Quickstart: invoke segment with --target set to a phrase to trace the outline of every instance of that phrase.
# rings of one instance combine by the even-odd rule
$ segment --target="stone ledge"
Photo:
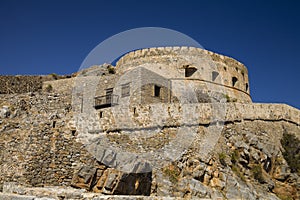
[[[139,130],[152,129],[166,127],[178,127],[184,125],[196,126],[221,122],[233,122],[246,120],[251,121],[259,120],[266,121],[286,121],[300,126],[300,110],[297,109],[285,104],[269,104],[253,103],[249,104],[233,103],[221,103],[217,104],[201,103],[197,104],[187,104],[184,113],[199,113],[196,115],[190,115],[189,118],[183,118],[180,116],[183,112],[180,104],[165,104],[139,105],[135,106],[135,111],[138,115],[136,118],[132,112],[134,111],[122,112],[116,112],[116,110],[106,109],[101,111],[104,117],[100,121],[100,125],[97,130],[91,129],[87,130],[91,133],[103,132],[104,131],[113,132],[119,130]],[[128,117],[128,113],[133,119],[145,125],[141,127],[134,123],[130,124],[126,121],[121,121],[122,118]],[[79,121],[83,121],[89,117],[82,113],[77,116]],[[106,123],[117,119],[119,123],[110,123],[109,127]],[[221,109],[216,112],[212,111],[215,109]],[[156,113],[156,115],[150,114],[152,113]],[[169,109],[173,112],[168,112]]]
[[[60,200],[58,199],[73,200],[77,199],[80,200],[176,200],[183,199],[185,198],[173,197],[152,196],[130,195],[104,195],[100,193],[96,193],[86,192],[86,190],[67,187],[25,187],[13,182],[6,182],[4,185],[3,192],[0,192],[0,199],[3,200]],[[209,200],[204,198],[203,200]]]
[[[212,59],[216,61],[223,60],[228,60],[228,61],[237,63],[238,65],[244,69],[245,67],[243,64],[236,60],[230,57],[222,55],[203,49],[194,47],[180,46],[175,46],[173,47],[158,47],[141,49],[129,52],[119,59],[119,60],[116,64],[117,67],[123,64],[142,57],[160,56],[167,55],[172,55],[172,53],[185,55],[198,56],[202,54],[210,56],[212,56]]]
[[[0,193],[0,199],[3,200],[54,200],[56,199],[46,198],[38,198],[35,196],[20,195],[16,194],[2,193]]]
[[[152,196],[154,197],[148,196],[136,196],[116,195],[104,195],[93,193],[85,193],[82,198],[76,200],[184,200],[184,198],[172,197],[162,197]],[[59,198],[53,198],[45,196],[43,197],[31,196],[14,194],[2,193],[0,191],[0,199],[3,200],[59,200]],[[74,200],[76,199],[70,198],[63,198],[66,200]],[[212,200],[210,199],[198,199],[201,200]]]

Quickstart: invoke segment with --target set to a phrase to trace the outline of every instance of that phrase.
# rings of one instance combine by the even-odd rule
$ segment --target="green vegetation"
[[[277,194],[278,197],[282,200],[294,200],[294,198],[293,197],[280,194]]]
[[[232,170],[241,180],[246,181],[246,179],[243,173],[243,171],[242,173],[240,169],[237,165],[233,165],[231,168]]]
[[[82,76],[86,76],[86,72],[87,74],[86,70],[83,70],[81,73]]]
[[[50,84],[48,84],[46,88],[45,88],[47,92],[51,92],[53,89],[52,85]]]
[[[227,94],[223,94],[223,96],[226,100],[226,102],[237,102],[237,99],[235,98],[229,98],[231,97]]]
[[[56,80],[58,79],[58,75],[55,73],[51,73],[53,74],[49,74]]]
[[[300,140],[293,135],[288,133],[287,133],[286,129],[283,134],[283,136],[281,140],[281,144],[284,149],[283,156],[287,162],[290,168],[291,168],[291,172],[300,174]]]
[[[230,98],[228,94],[223,94],[225,99],[226,99],[227,102],[230,102]]]
[[[258,164],[254,165],[251,169],[251,171],[255,179],[261,183],[264,183],[265,181],[263,177],[262,170],[262,168],[260,164]]]
[[[164,174],[169,177],[169,180],[174,184],[176,184],[177,183],[179,179],[180,171],[177,167],[172,164],[172,165],[169,166],[164,168],[163,171]]]
[[[240,156],[239,152],[237,149],[235,150],[234,151],[231,155],[231,161],[233,164],[237,164],[238,161]]]
[[[240,169],[238,165],[239,157],[240,159],[240,154],[238,150],[236,148],[233,153],[231,155],[231,160],[232,164],[231,168],[232,170],[241,180],[246,181],[246,179],[243,173]]]
[[[106,69],[108,69],[109,74],[115,74],[115,68],[110,66]]]
[[[227,166],[225,159],[226,158],[226,154],[222,152],[223,153],[219,153],[219,159],[220,163],[224,166]]]

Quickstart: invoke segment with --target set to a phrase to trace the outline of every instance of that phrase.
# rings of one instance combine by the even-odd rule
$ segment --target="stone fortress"
[[[153,48],[134,51],[124,56],[117,62],[116,69],[117,74],[123,74],[138,67],[142,67],[156,73],[164,78],[168,82],[163,87],[176,93],[176,90],[183,81],[187,84],[192,83],[194,87],[192,89],[204,88],[208,89],[209,85],[213,85],[214,90],[221,90],[218,88],[225,88],[223,89],[228,95],[228,96],[241,102],[250,102],[251,100],[249,93],[248,73],[247,69],[244,65],[237,61],[228,57],[219,55],[202,49],[189,47],[167,47],[163,48]],[[146,76],[145,77],[141,77],[143,80],[148,78]],[[158,80],[155,82],[163,82]]]
[[[43,88],[26,93],[2,94],[0,106],[2,105],[0,130],[1,138],[1,181],[4,197],[8,199],[25,194],[33,199],[46,196],[55,199],[102,199],[104,194],[116,199],[126,197],[121,195],[142,195],[146,199],[161,199],[170,197],[188,199],[199,199],[203,198],[216,199],[297,199],[299,195],[299,174],[284,155],[287,148],[282,141],[286,135],[300,139],[300,110],[283,104],[264,104],[252,103],[249,86],[248,71],[243,64],[229,57],[193,47],[162,47],[137,50],[122,56],[114,66],[107,64],[84,69],[74,75],[57,80],[46,80],[41,77]],[[85,190],[63,189],[52,189],[58,186],[81,188]],[[131,200],[139,196],[125,196]],[[23,147],[26,151],[18,150]]]

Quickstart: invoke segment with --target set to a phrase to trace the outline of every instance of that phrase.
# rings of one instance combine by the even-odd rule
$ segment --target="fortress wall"
[[[0,76],[0,94],[5,94],[22,93],[33,92],[41,90],[43,81],[44,81],[51,78],[48,77],[48,78],[45,76]]]
[[[11,114],[5,118],[1,117],[0,130],[0,147],[1,152],[0,161],[0,189],[4,181],[14,181],[22,184],[38,186],[57,185],[65,185],[70,186],[73,175],[75,169],[82,164],[93,166],[95,161],[82,144],[78,140],[79,129],[74,124],[74,118],[80,122],[80,120],[92,131],[96,134],[100,131],[109,131],[116,132],[122,128],[127,128],[138,127],[144,128],[153,126],[158,124],[162,127],[171,127],[175,128],[179,126],[184,122],[196,125],[204,129],[212,121],[211,118],[212,109],[210,104],[189,104],[185,106],[178,104],[157,104],[143,105],[132,107],[126,107],[122,109],[115,107],[118,112],[111,113],[114,107],[91,111],[85,110],[84,116],[80,113],[74,113],[71,109],[71,97],[67,95],[49,93],[42,95],[36,93],[32,95],[26,94],[1,95],[0,102],[0,108],[7,106]],[[260,120],[266,122],[266,126],[273,127],[273,123],[277,122],[291,123],[300,129],[300,111],[287,105],[281,104],[250,104],[229,103],[225,104],[218,104],[225,106],[224,113],[226,113],[225,120],[229,122],[237,122],[245,120],[253,121]],[[92,118],[87,121],[83,118],[88,116]],[[128,123],[128,119],[132,119],[132,124]],[[98,112],[103,112],[101,119]],[[294,133],[299,134],[300,130]]]
[[[172,96],[179,96],[186,100],[187,96],[188,95],[197,97],[197,99],[190,102],[198,103],[221,102],[229,102],[248,103],[252,102],[251,98],[249,94],[243,91],[237,89],[233,87],[226,86],[210,81],[201,80],[197,79],[177,79],[171,80],[172,86]],[[209,98],[208,101],[202,101],[201,98]]]
[[[249,89],[248,76],[246,67],[237,61],[231,58],[213,53],[206,50],[190,47],[163,47],[161,48],[153,48],[134,51],[122,57],[117,64],[116,70],[117,74],[106,76],[97,76],[99,79],[97,89],[92,96],[105,95],[105,89],[112,88],[118,89],[119,83],[132,82],[132,76],[135,81],[138,78],[139,85],[143,85],[147,76],[141,77],[135,69],[138,69],[137,66],[148,70],[149,74],[154,73],[156,76],[171,80],[180,80],[184,84],[187,82],[192,83],[193,80],[196,85],[201,81],[206,87],[197,89],[222,91],[222,93],[228,97],[229,101],[246,102],[251,102],[251,98],[249,94]],[[43,84],[43,90],[46,91],[50,86],[51,92],[64,93],[71,93],[76,81],[76,87],[82,87],[85,85],[89,85],[93,76],[88,76],[84,77],[78,76],[75,82],[74,78],[55,81],[48,81]],[[198,69],[194,74],[189,77],[185,77],[185,70],[186,66]],[[153,79],[155,84],[159,84],[159,80]],[[233,83],[233,78],[236,78],[234,85]],[[214,77],[214,73],[217,73],[216,77]],[[227,87],[222,88],[222,84]],[[170,90],[174,90],[177,88],[173,88]]]
[[[92,164],[93,160],[81,143],[76,141],[77,132],[72,127],[68,125],[72,117],[70,97],[65,95],[52,94],[40,95],[36,93],[32,96],[27,94],[17,95],[1,95],[0,101],[0,105],[6,105],[12,114],[6,118],[1,118],[0,131],[0,156],[0,190],[4,181],[12,181],[27,185],[37,186],[52,185],[70,185],[74,170],[78,166],[82,163]]]
[[[85,87],[85,89],[89,88],[89,86],[93,81],[93,84],[100,84],[100,88],[104,90],[104,89],[108,88],[113,87],[115,79],[113,76],[101,76],[103,77],[97,76],[78,76],[80,77],[76,77],[67,79],[56,80],[50,81],[44,81],[42,87],[43,91],[47,91],[47,87],[51,86],[51,90],[47,92],[52,92],[64,94],[70,94],[72,93],[74,88],[76,88],[81,94]],[[100,92],[104,92],[102,91],[97,91],[97,93],[92,94],[92,97],[99,95],[104,95]]]
[[[55,82],[55,81],[64,79],[68,76],[64,76],[53,74],[49,74],[51,75],[15,75],[17,76],[0,75],[0,94],[26,93],[30,92],[34,92],[41,91],[43,86],[43,83],[47,81],[51,81]]]
[[[74,85],[74,78],[68,78],[70,79],[65,79],[57,80],[47,81],[43,82],[42,86],[42,90],[44,91],[60,93],[71,93]],[[50,89],[47,89],[48,88]]]
[[[94,131],[96,130],[108,131],[113,129],[120,130],[123,128],[130,129],[141,127],[161,127],[175,127],[183,123],[189,123],[193,125],[202,124],[209,124],[213,122],[216,117],[219,121],[228,122],[233,122],[246,120],[255,121],[253,120],[274,121],[287,121],[296,124],[300,128],[300,110],[284,104],[262,104],[258,103],[248,104],[233,103],[219,104],[208,104],[202,103],[200,104],[187,104],[183,105],[179,104],[158,104],[138,105],[129,107],[125,107],[107,108],[95,111],[99,113],[95,115],[100,122],[100,126],[95,126]],[[102,112],[102,118],[100,118],[99,112]],[[93,127],[92,123],[90,127]],[[88,130],[92,132],[93,130]]]
[[[198,56],[209,58],[217,62],[221,62],[225,64],[230,66],[233,65],[239,69],[245,71],[245,73],[249,73],[248,72],[245,66],[241,63],[232,58],[222,55],[203,49],[192,47],[157,47],[153,48],[149,48],[133,51],[127,54],[120,58],[116,65],[118,71],[124,64],[134,61],[138,62],[139,59],[148,57],[152,57],[159,56],[157,57],[174,56],[180,55],[191,56],[195,56],[200,57]]]
[[[192,47],[161,47],[159,48],[152,48],[139,50],[131,52],[122,57],[117,63],[116,68],[117,73],[121,75],[137,67],[143,67],[153,71],[167,78],[185,78],[185,67],[191,67],[198,69],[190,78],[211,81],[224,85],[242,90],[249,94],[249,84],[247,68],[242,64],[234,59],[201,49]],[[215,80],[212,75],[215,71],[219,74]]]
[[[116,83],[117,80],[118,82],[118,76],[113,75],[109,75],[105,76],[81,76],[65,79],[56,80],[50,81],[44,81],[42,87],[43,91],[47,91],[47,89],[50,85],[52,89],[49,91],[52,92],[64,94],[70,94],[75,90],[73,89],[79,90],[75,92],[77,93],[81,93],[85,90],[93,90],[93,95],[91,92],[91,97],[103,95],[105,95],[105,89],[115,87]],[[89,86],[92,84],[96,84],[99,86],[92,87],[94,86]],[[98,90],[95,89],[98,88]]]

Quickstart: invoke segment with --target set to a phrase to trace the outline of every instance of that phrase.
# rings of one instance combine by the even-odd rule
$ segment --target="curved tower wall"
[[[122,76],[127,73],[133,70],[141,67],[151,71],[171,81],[170,86],[174,94],[180,97],[186,90],[187,85],[195,90],[200,90],[202,94],[207,92],[213,94],[223,95],[227,101],[242,102],[251,102],[249,87],[248,70],[243,64],[229,57],[217,54],[203,49],[191,47],[162,47],[158,48],[153,48],[143,49],[131,52],[123,56],[117,63],[116,68],[116,72],[118,76]]]

